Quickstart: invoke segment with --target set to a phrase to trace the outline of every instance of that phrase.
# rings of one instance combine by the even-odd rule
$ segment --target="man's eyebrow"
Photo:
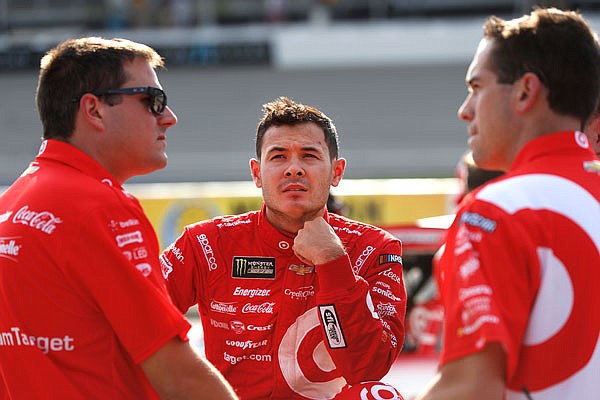
[[[470,79],[466,80],[467,87],[468,86],[472,86],[472,85],[480,80],[480,77],[477,75],[473,76]]]
[[[266,151],[267,153],[274,152],[286,151],[290,149],[289,148],[280,146],[272,146],[274,147],[269,147]],[[320,148],[316,146],[315,146],[310,145],[301,147],[302,152],[303,151],[316,152],[321,152]]]

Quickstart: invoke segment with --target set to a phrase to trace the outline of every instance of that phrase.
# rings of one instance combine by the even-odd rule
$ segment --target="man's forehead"
[[[471,62],[467,71],[466,81],[469,82],[473,79],[480,77],[481,73],[485,71],[485,70],[489,70],[488,66],[489,60],[489,55],[491,51],[492,44],[491,40],[485,38],[480,41],[474,56]]]

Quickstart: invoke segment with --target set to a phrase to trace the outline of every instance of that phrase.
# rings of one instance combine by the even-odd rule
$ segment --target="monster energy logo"
[[[269,257],[252,257],[234,256],[232,268],[232,277],[235,278],[268,279],[275,279],[275,258]]]

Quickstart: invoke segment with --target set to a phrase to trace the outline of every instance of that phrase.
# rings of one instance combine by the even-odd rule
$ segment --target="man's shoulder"
[[[63,210],[73,217],[82,214],[88,214],[92,211],[108,210],[125,206],[124,199],[135,202],[134,198],[124,192],[115,190],[107,183],[98,181],[80,173],[55,173],[51,168],[43,171],[34,171],[19,178],[6,192],[3,200],[7,203],[11,201],[24,204],[43,204],[47,209],[56,210]]]
[[[329,223],[340,238],[348,240],[357,240],[366,239],[371,240],[374,238],[378,238],[392,240],[398,240],[392,234],[376,226],[339,215],[329,213]]]
[[[259,211],[251,211],[243,214],[231,215],[223,215],[200,221],[191,224],[186,227],[186,230],[195,233],[206,231],[210,231],[214,232],[219,231],[225,231],[245,229],[253,229],[257,223],[259,215]]]

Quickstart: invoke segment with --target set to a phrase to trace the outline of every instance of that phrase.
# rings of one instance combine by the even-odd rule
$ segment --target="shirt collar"
[[[268,246],[281,252],[286,253],[293,253],[292,247],[296,235],[276,229],[266,218],[266,206],[264,202],[263,203],[258,218],[258,232],[260,236]],[[329,220],[329,216],[326,210],[323,216],[327,222]]]
[[[573,150],[577,151],[586,150],[593,154],[592,148],[585,134],[578,131],[564,131],[541,136],[526,143],[514,159],[509,170],[515,170],[539,157]]]
[[[95,160],[87,154],[71,144],[57,140],[48,139],[43,141],[34,163],[36,164],[48,160],[65,164],[82,172],[82,173],[110,186],[123,190],[120,183],[102,166]]]

